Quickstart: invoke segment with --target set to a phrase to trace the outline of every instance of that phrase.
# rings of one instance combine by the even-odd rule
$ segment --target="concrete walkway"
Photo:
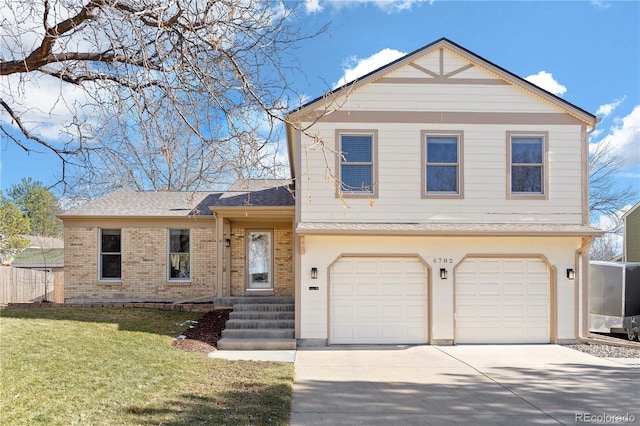
[[[640,423],[640,369],[596,357],[556,345],[491,346],[339,347],[297,350],[295,363],[296,373],[293,393],[291,425],[503,425],[600,423]]]

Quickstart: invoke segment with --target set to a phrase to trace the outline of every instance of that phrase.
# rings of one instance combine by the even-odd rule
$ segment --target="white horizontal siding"
[[[468,85],[446,84],[415,84],[373,83],[351,93],[345,99],[338,101],[344,110],[378,111],[382,110],[409,111],[430,111],[505,112],[559,112],[559,109],[528,95],[523,91],[512,86],[504,85]]]
[[[320,291],[309,290],[310,281],[304,279],[299,289],[301,320],[300,337],[304,339],[327,339],[329,334],[329,281],[330,267],[342,254],[377,255],[419,255],[431,269],[431,298],[429,307],[433,321],[431,330],[433,339],[454,339],[454,269],[468,254],[518,255],[542,255],[556,268],[557,296],[557,338],[562,339],[575,339],[575,294],[576,282],[566,279],[565,268],[574,267],[575,253],[582,243],[581,238],[529,238],[515,237],[493,238],[471,237],[460,238],[440,237],[383,237],[361,236],[305,236],[305,253],[300,256],[300,271],[308,271],[313,267],[318,268],[318,279],[313,280],[313,286],[318,286]],[[439,270],[442,266],[449,271],[449,277],[445,282],[439,279]],[[436,258],[447,259],[448,263],[436,262]]]
[[[348,123],[320,123],[315,126],[319,136],[324,139],[328,147],[335,148],[335,129],[374,128],[378,130],[378,199],[345,198],[346,208],[335,195],[335,183],[329,175],[320,147],[302,151],[303,174],[299,181],[302,221],[309,221],[418,222],[422,221],[517,222],[533,220],[546,223],[581,223],[581,173],[580,126],[514,126],[484,125],[480,126],[403,124],[355,125]],[[421,199],[421,130],[464,130],[464,199]],[[549,131],[549,200],[510,200],[506,199],[507,183],[506,132],[520,130]],[[327,153],[330,171],[335,173],[335,160],[332,153]],[[303,147],[307,143],[303,137]]]

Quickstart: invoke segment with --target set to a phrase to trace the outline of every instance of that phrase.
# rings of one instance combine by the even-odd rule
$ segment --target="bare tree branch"
[[[120,187],[148,189],[195,189],[219,185],[239,177],[277,177],[279,165],[274,162],[282,132],[283,112],[291,108],[287,99],[297,99],[288,83],[295,70],[287,56],[291,46],[317,33],[302,33],[294,12],[284,1],[246,0],[239,2],[232,0],[90,0],[80,4],[72,0],[35,0],[30,2],[0,1],[0,6],[9,12],[2,19],[1,34],[5,42],[0,58],[0,75],[7,77],[3,82],[3,107],[8,115],[2,118],[3,132],[24,151],[36,151],[40,148],[57,153],[62,161],[65,183],[73,183],[73,189],[99,187],[98,191]],[[36,99],[37,93],[48,93],[57,86],[58,99]]]

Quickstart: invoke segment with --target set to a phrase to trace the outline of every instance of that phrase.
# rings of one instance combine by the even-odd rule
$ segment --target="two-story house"
[[[573,340],[586,325],[587,302],[584,287],[588,265],[588,245],[598,231],[588,226],[588,134],[596,124],[595,116],[551,94],[446,39],[441,39],[293,111],[288,118],[306,131],[289,130],[293,176],[296,183],[295,256],[297,335],[301,343],[341,344],[360,343],[540,343]]]
[[[117,193],[61,215],[65,223],[65,295],[69,301],[106,300],[176,300],[184,298],[267,296],[289,296],[295,299],[294,333],[299,345],[354,344],[542,343],[573,341],[588,328],[588,256],[590,241],[601,232],[588,226],[588,134],[595,126],[597,118],[448,40],[441,39],[306,104],[287,115],[287,132],[292,182],[241,182],[226,193],[184,195],[161,193]]]

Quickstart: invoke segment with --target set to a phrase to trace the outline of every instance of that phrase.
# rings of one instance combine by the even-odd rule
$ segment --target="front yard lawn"
[[[188,326],[188,321],[197,320],[200,314],[132,308],[82,308],[8,309],[0,310],[0,423],[8,425],[38,424],[55,425],[156,425],[160,424],[183,425],[288,424],[293,380],[293,364],[211,359],[200,353],[184,352],[170,346],[173,339]]]

